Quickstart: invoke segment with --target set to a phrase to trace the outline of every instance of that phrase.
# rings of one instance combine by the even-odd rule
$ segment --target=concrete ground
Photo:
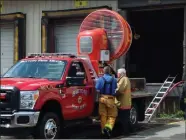
[[[186,129],[185,127],[186,125],[184,121],[180,122],[174,123],[171,124],[165,125],[162,126],[149,129],[139,132],[136,134],[130,136],[126,138],[119,137],[124,140],[185,140],[186,138]]]
[[[117,136],[117,135],[113,137],[114,139],[133,140],[186,140],[186,136],[185,122],[181,121],[183,122],[179,122],[165,125],[163,124],[140,124],[139,130],[137,130],[137,132],[127,137],[125,136]],[[100,131],[99,126],[100,125],[96,124],[95,125],[82,128],[79,127],[72,130],[68,130],[69,134],[69,139],[100,139]],[[32,138],[30,137],[7,137],[1,136],[1,139],[7,139],[18,138],[16,139],[23,138],[21,139]]]

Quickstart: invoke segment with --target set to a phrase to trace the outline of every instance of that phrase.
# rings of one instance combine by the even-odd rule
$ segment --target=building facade
[[[88,14],[97,9],[104,8],[112,9],[117,11],[117,0],[107,1],[97,1],[90,0],[83,4],[83,6],[78,6],[75,0],[53,0],[31,1],[10,1],[6,0],[8,1],[3,1],[1,12],[1,60],[1,73],[3,73],[15,63],[29,53],[50,52],[69,52],[73,53],[76,52],[76,37],[78,33],[80,25],[82,21]]]

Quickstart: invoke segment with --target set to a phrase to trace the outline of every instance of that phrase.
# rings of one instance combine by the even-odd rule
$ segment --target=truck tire
[[[136,131],[136,130],[138,127],[138,110],[136,104],[134,104],[131,109],[130,112],[130,131],[132,132]]]
[[[42,115],[42,117],[39,121],[39,123],[36,128],[36,130],[33,135],[35,137],[33,138],[40,139],[59,139],[60,137],[61,124],[58,115],[52,112],[46,112],[46,113]]]

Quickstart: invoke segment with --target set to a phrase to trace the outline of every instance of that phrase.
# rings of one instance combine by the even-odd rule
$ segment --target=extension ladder
[[[172,85],[176,77],[177,76],[173,77],[168,76],[159,90],[149,105],[145,112],[145,121],[150,122],[151,119],[157,109],[161,102],[164,98],[165,96],[166,98],[167,93]]]

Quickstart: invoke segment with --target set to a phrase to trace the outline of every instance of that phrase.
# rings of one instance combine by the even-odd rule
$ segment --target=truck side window
[[[84,36],[80,38],[80,52],[83,53],[88,53],[88,54],[92,52],[92,48],[93,48],[92,44],[93,40],[92,42],[92,37],[90,36]]]
[[[71,66],[68,73],[68,77],[75,78],[77,79],[72,82],[74,83],[75,82],[80,83],[78,85],[84,84],[86,80],[87,76],[86,75],[85,69],[82,63],[80,62],[73,62],[71,65]]]

